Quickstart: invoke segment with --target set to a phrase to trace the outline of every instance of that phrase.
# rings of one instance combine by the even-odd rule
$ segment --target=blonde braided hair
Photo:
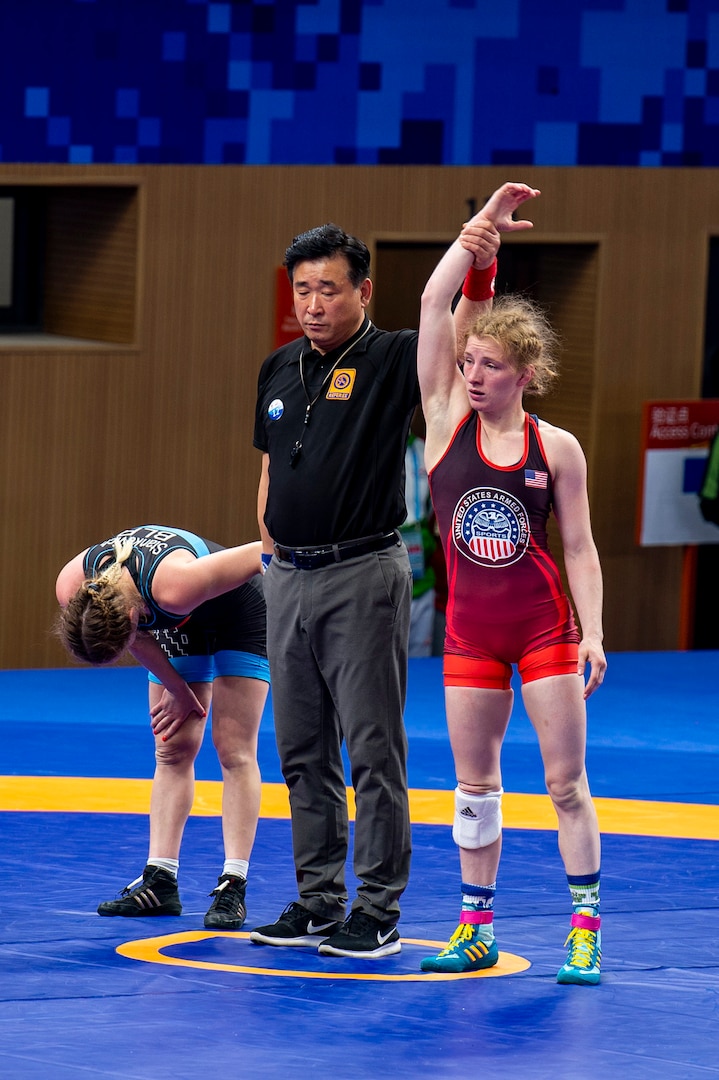
[[[130,606],[123,592],[118,588],[123,567],[133,550],[132,539],[126,538],[115,538],[113,544],[115,560],[94,577],[85,580],[59,616],[57,627],[57,633],[68,652],[78,660],[95,665],[111,664],[124,652],[134,628],[130,613]]]

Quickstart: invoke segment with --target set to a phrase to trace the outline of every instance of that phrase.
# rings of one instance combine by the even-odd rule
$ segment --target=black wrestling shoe
[[[215,898],[204,919],[204,928],[215,929],[236,930],[240,928],[244,922],[246,917],[245,895],[247,884],[245,877],[224,874],[219,878],[217,887],[209,894]]]
[[[128,884],[122,891],[118,899],[101,903],[97,909],[97,913],[102,916],[143,917],[169,915],[180,915],[182,910],[177,881],[171,873],[160,867],[149,865],[144,868],[142,877]]]
[[[318,950],[320,954],[356,958],[381,958],[401,951],[400,935],[395,925],[384,923],[360,909],[351,912],[346,921],[335,934],[323,941]]]
[[[275,923],[258,927],[250,933],[250,941],[256,944],[297,947],[306,946],[316,946],[327,937],[335,933],[342,927],[342,923],[317,916],[300,904],[294,902],[288,905]]]

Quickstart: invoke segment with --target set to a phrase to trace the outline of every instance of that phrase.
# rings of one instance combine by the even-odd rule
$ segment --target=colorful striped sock
[[[573,906],[575,911],[579,908],[586,909],[593,908],[592,915],[598,915],[600,904],[600,871],[587,875],[566,875]]]
[[[472,923],[476,925],[476,937],[487,945],[494,941],[493,910],[496,889],[496,883],[486,886],[474,885],[462,882],[462,912],[460,922]]]

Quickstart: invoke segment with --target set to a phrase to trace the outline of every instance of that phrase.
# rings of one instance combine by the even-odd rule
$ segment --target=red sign
[[[294,313],[292,288],[285,267],[278,267],[276,271],[275,290],[275,318],[274,349],[279,347],[302,336],[301,330]]]
[[[708,445],[717,429],[719,422],[719,403],[715,398],[685,401],[651,402],[645,403],[643,413],[643,449],[673,449]]]
[[[637,522],[638,542],[643,546],[712,544],[717,542],[717,527],[705,521],[701,515],[698,495],[707,461],[709,444],[719,425],[719,399],[698,399],[679,401],[654,401],[644,403],[642,421],[642,451]]]

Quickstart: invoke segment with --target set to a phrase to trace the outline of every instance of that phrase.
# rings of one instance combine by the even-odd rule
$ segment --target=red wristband
[[[495,281],[497,269],[497,259],[489,267],[479,270],[471,267],[467,274],[462,287],[462,293],[469,301],[478,302],[492,299],[495,294]]]

